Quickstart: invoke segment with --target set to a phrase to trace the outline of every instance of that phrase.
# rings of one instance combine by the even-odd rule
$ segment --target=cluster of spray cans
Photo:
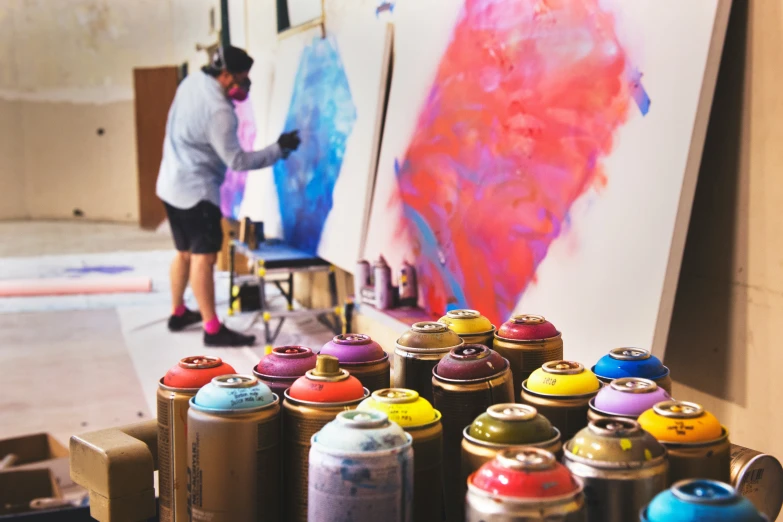
[[[542,316],[518,315],[496,329],[476,312],[462,309],[440,319],[466,343],[483,343],[509,364],[515,390],[511,402],[491,405],[461,429],[460,476],[444,473],[445,491],[450,491],[448,481],[458,482],[465,502],[464,521],[491,521],[576,520],[589,522],[687,520],[775,520],[783,501],[783,470],[776,458],[730,444],[727,431],[717,418],[697,403],[673,400],[669,370],[647,351],[634,348],[615,348],[589,369],[577,361],[564,360],[562,334]],[[444,457],[448,455],[450,413],[443,408]],[[436,408],[439,368],[446,359],[432,370]],[[462,520],[460,513],[451,514],[447,504],[447,520]],[[464,344],[474,350],[481,351],[474,344]],[[462,408],[470,409],[468,398]]]
[[[245,376],[215,357],[186,357],[162,378],[158,395],[161,520],[341,521],[345,520],[412,521],[630,521],[728,520],[757,521],[776,518],[783,501],[783,469],[774,457],[729,444],[727,429],[698,403],[672,400],[669,370],[647,351],[633,348],[613,349],[591,368],[563,357],[563,337],[550,321],[536,315],[518,315],[497,328],[477,311],[455,309],[436,322],[418,322],[397,339],[393,353],[393,376],[389,356],[380,345],[364,334],[338,335],[317,353],[302,346],[276,347]]]

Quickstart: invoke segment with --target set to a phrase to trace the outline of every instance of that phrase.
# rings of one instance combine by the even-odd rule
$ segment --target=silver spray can
[[[371,279],[371,268],[369,262],[365,260],[360,260],[357,264],[355,273],[354,274],[354,298],[356,302],[362,302],[362,290],[366,287],[370,285]]]
[[[418,299],[416,272],[414,267],[405,260],[399,272],[398,279],[399,305],[402,306],[416,306]]]
[[[666,450],[655,438],[640,427],[639,423],[631,419],[603,418],[591,422],[565,444],[563,462],[572,474],[583,481],[586,501],[587,522],[625,522],[637,520],[640,512],[655,496],[666,488],[668,468]]]
[[[333,421],[327,424],[312,437],[309,457],[308,522],[343,522],[348,520],[382,522],[412,522],[413,480],[413,462],[412,439],[399,425],[390,421],[385,413],[377,411],[353,410],[339,413]]]
[[[375,307],[380,310],[390,309],[393,305],[393,298],[391,276],[391,270],[382,255],[373,265],[373,276],[375,295]]]

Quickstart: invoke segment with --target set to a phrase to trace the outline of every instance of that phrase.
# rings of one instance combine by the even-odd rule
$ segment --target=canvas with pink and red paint
[[[364,255],[368,260],[383,255],[394,269],[406,259],[417,267],[421,307],[438,314],[453,308],[476,308],[498,325],[515,312],[543,313],[565,333],[566,352],[581,360],[593,360],[617,345],[647,346],[662,355],[730,2],[718,0],[532,0],[528,1],[466,0],[459,2],[397,0],[394,11],[394,67]]]

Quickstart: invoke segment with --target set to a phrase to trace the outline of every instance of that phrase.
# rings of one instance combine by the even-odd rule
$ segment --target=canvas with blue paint
[[[353,130],[357,115],[348,81],[335,39],[315,37],[302,51],[285,124],[285,130],[299,129],[302,142],[298,150],[274,166],[274,178],[277,191],[285,241],[292,246],[313,254],[317,252],[326,219],[333,206],[333,191],[341,170],[348,138]]]

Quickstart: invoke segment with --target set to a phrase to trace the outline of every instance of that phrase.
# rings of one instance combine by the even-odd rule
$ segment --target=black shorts
[[[195,206],[188,209],[179,209],[164,202],[176,249],[183,252],[190,252],[196,254],[211,254],[219,252],[222,248],[223,236],[221,225],[222,214],[219,207],[208,201],[201,201]]]

